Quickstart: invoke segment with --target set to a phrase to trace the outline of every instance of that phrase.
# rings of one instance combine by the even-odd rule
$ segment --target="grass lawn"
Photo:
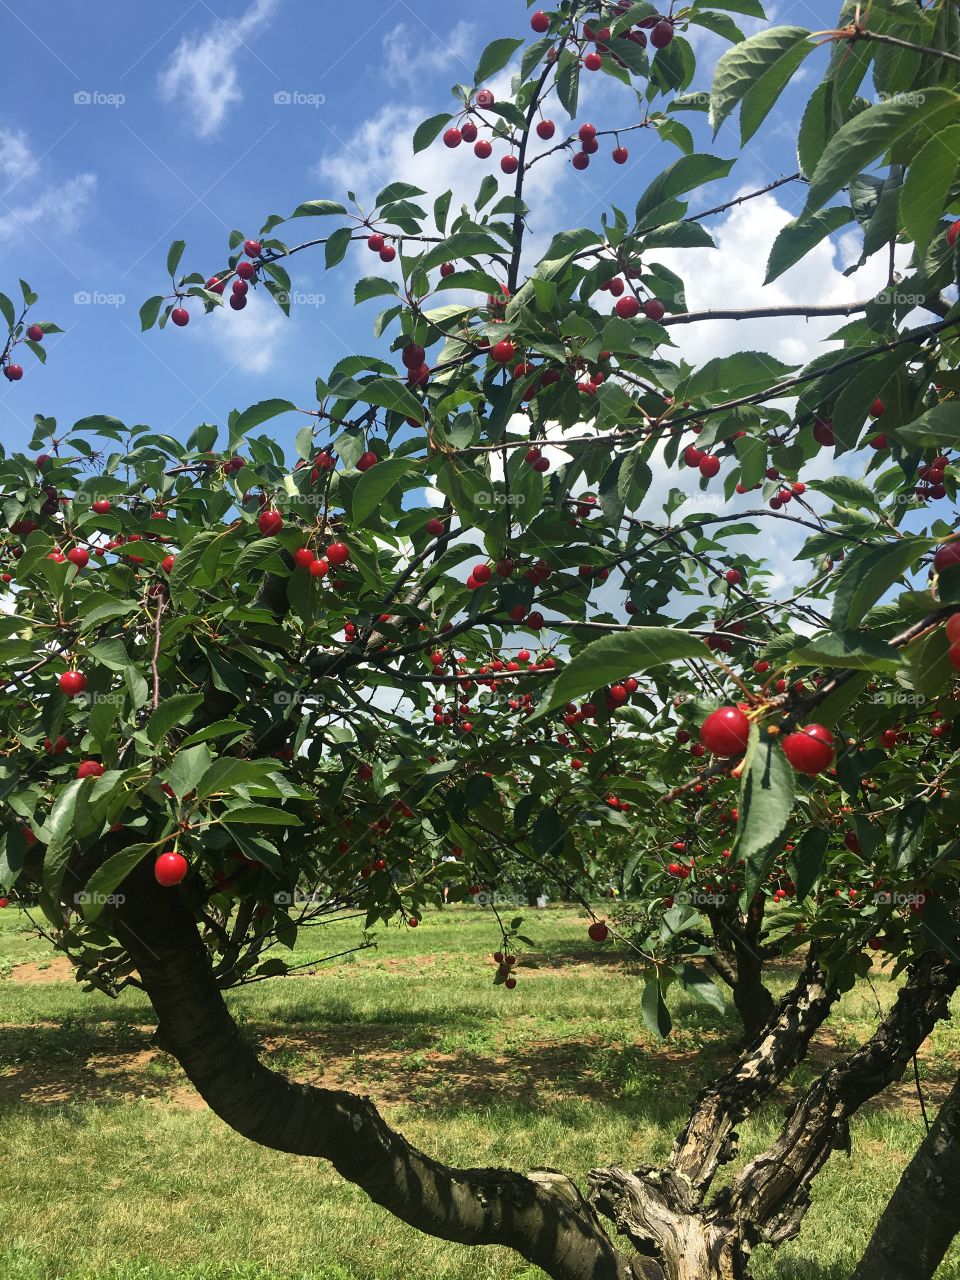
[[[5,1280],[534,1280],[543,1274],[506,1250],[467,1250],[418,1234],[372,1204],[321,1162],[274,1153],[238,1138],[204,1108],[171,1059],[151,1048],[150,1007],[136,992],[117,1000],[83,992],[18,910],[0,911],[0,1276]],[[516,991],[492,986],[497,930],[489,911],[466,906],[428,915],[419,929],[381,929],[376,947],[320,967],[308,976],[267,981],[227,997],[249,1035],[259,1040],[266,1062],[299,1078],[368,1092],[416,1145],[451,1164],[555,1167],[579,1177],[592,1165],[657,1163],[666,1156],[693,1094],[729,1057],[736,1023],[685,997],[671,998],[677,1029],[665,1047],[654,1043],[641,1026],[637,975],[616,951],[586,944],[585,921],[570,909],[525,912],[524,930],[539,947],[521,958]],[[755,1254],[755,1280],[847,1280],[878,1213],[924,1131],[910,1074],[854,1122],[852,1156],[837,1154],[815,1183],[813,1205],[798,1239],[776,1253]],[[816,1043],[815,1066],[825,1065],[869,1035],[894,990],[881,972],[849,993]],[[960,1068],[960,1031],[944,1023],[923,1050],[920,1075],[933,1110]],[[360,941],[357,920],[323,925],[298,946],[298,962],[344,950]],[[771,1140],[789,1090],[740,1130],[746,1158]],[[954,1248],[936,1280],[960,1280],[960,1249]],[[809,1079],[815,1067],[805,1063],[791,1084]],[[781,990],[793,980],[786,969],[775,980]]]

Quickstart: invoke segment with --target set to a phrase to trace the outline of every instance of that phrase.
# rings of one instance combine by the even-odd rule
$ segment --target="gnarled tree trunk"
[[[852,1280],[931,1280],[960,1228],[960,1081],[959,1077],[929,1131],[905,1171],[877,1226]]]

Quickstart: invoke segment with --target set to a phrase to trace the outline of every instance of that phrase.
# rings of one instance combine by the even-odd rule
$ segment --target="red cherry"
[[[183,308],[174,308],[170,314],[170,318],[174,325],[180,327],[184,327],[189,323],[190,317],[189,312]]]
[[[861,845],[857,833],[851,829],[844,834],[844,844],[849,851],[856,854],[861,853]]]
[[[610,931],[604,922],[593,922],[588,929],[588,935],[592,941],[599,943],[605,941]]]
[[[372,251],[378,253],[384,248],[385,244],[384,237],[377,233],[369,235],[367,242],[368,248]]]
[[[111,504],[109,500],[105,499],[98,499],[92,503],[91,510],[98,514],[107,514],[111,509]]]
[[[407,923],[410,928],[414,928],[418,927],[419,923],[419,919],[415,916],[410,916],[407,921]]]
[[[572,158],[572,166],[579,171],[585,170],[589,165],[589,155],[582,151],[574,154]]]
[[[432,537],[440,537],[445,531],[445,526],[442,520],[436,518],[432,518],[426,522],[426,530]]]
[[[693,445],[688,445],[684,451],[683,458],[685,465],[691,468],[699,468],[701,460],[705,455]]]
[[[456,269],[453,263],[447,262],[441,264],[440,271],[441,277],[446,278],[453,274]]]
[[[952,248],[956,245],[958,237],[960,237],[960,218],[949,226],[946,233],[946,239],[948,246]]]
[[[66,559],[73,564],[79,569],[85,568],[89,561],[89,554],[85,547],[73,547],[66,554]]]
[[[166,887],[172,887],[182,882],[186,875],[189,868],[187,860],[180,854],[174,851],[169,851],[160,855],[156,860],[154,867],[154,877],[160,885]]]
[[[876,398],[871,405],[869,412],[874,418],[881,416],[885,410],[885,404],[881,399]]]
[[[365,451],[360,457],[356,464],[356,469],[362,472],[366,471],[373,467],[378,461],[377,455],[371,451]]]
[[[550,140],[555,134],[556,128],[555,124],[552,120],[544,119],[539,122],[536,127],[536,131],[539,137],[543,140]]]
[[[543,34],[549,29],[550,21],[548,14],[543,11],[535,11],[531,18],[531,26],[533,30],[539,34]]]
[[[294,563],[297,567],[304,568],[308,568],[315,558],[314,552],[308,547],[302,547],[296,549],[293,554]]]
[[[716,455],[703,454],[699,462],[699,469],[702,475],[707,478],[711,478],[715,476],[719,473],[721,466],[720,460]]]
[[[638,299],[632,295],[627,295],[617,300],[614,309],[619,317],[625,319],[635,318],[639,313],[641,309],[640,304]]]
[[[578,136],[581,142],[593,141],[597,135],[597,129],[593,124],[585,123],[578,128]]]
[[[511,175],[518,171],[519,165],[519,160],[513,153],[503,156],[500,162],[500,167],[505,174]]]
[[[737,706],[725,706],[711,713],[702,724],[699,735],[701,744],[714,754],[721,756],[734,756],[742,754],[746,749],[749,737],[750,723],[745,714]]]
[[[622,165],[626,163],[629,157],[628,149],[622,146],[617,146],[612,153],[612,158],[615,163]]]
[[[513,360],[516,354],[516,348],[514,343],[508,339],[503,339],[494,345],[489,352],[490,358],[495,362],[501,364],[508,364]]]
[[[221,296],[224,291],[226,280],[214,276],[208,279],[205,286],[207,290]]]
[[[461,137],[464,142],[472,143],[477,139],[478,131],[476,124],[471,120],[467,120],[461,127]]]
[[[488,159],[491,155],[493,150],[492,145],[487,139],[479,139],[474,146],[474,154],[481,159]]]
[[[229,299],[229,304],[231,308],[238,311],[244,309],[248,303],[245,295],[233,291]]]
[[[544,619],[543,614],[537,611],[533,611],[526,616],[526,625],[533,630],[540,630],[544,625]]]
[[[653,298],[647,300],[644,304],[644,311],[646,316],[650,319],[657,322],[663,319],[665,312],[665,308],[662,302],[657,299]]]
[[[345,543],[341,542],[335,542],[328,547],[326,551],[326,558],[330,564],[338,567],[348,562],[351,558],[349,549]]]
[[[960,670],[960,643],[953,643],[948,650],[948,660],[955,669]]]
[[[161,561],[161,568],[163,572],[169,575],[173,570],[175,563],[175,555],[170,554]]]
[[[321,579],[327,575],[329,571],[329,561],[325,558],[319,558],[311,561],[308,567],[311,575],[316,578]]]
[[[77,768],[76,775],[78,779],[83,779],[89,777],[100,777],[105,771],[103,764],[98,761],[92,760],[83,760]]]
[[[956,538],[939,547],[934,556],[933,565],[937,573],[942,573],[947,569],[960,563],[960,538]]]
[[[425,349],[419,344],[414,342],[410,342],[403,349],[401,353],[401,360],[405,368],[409,370],[415,370],[420,368],[424,364],[426,355]]]
[[[260,242],[256,240],[249,239],[244,242],[243,251],[248,257],[253,258],[260,256],[262,250]]]
[[[599,71],[602,67],[602,58],[597,52],[591,52],[584,57],[583,62],[586,69],[593,71]]]
[[[476,101],[477,105],[483,108],[489,108],[495,103],[495,96],[491,89],[480,89],[476,96]]]
[[[458,147],[461,143],[462,139],[462,135],[459,129],[452,127],[443,132],[443,140],[446,146],[452,149]]]
[[[26,338],[33,342],[38,342],[42,341],[44,334],[42,327],[38,324],[31,324],[26,331]]]
[[[725,573],[725,580],[732,585],[738,585],[742,580],[742,576],[739,570],[732,568]]]
[[[3,372],[8,381],[17,381],[21,379],[23,375],[23,370],[21,366],[11,362],[4,367]]]
[[[654,48],[661,49],[670,44],[674,36],[674,31],[673,24],[667,19],[660,19],[652,29],[650,37],[650,42]]]
[[[818,418],[814,421],[813,430],[813,435],[815,440],[823,447],[833,447],[835,444],[835,437],[831,420]]]
[[[275,509],[269,509],[262,512],[258,519],[258,526],[261,532],[265,536],[274,536],[279,532],[283,525],[283,519],[281,513]]]
[[[393,261],[396,257],[397,252],[395,247],[391,245],[385,245],[380,251],[379,255],[382,261],[387,262]]]
[[[247,282],[255,278],[256,274],[256,268],[253,263],[245,261],[241,261],[237,263],[235,270],[237,275],[241,281]]]
[[[835,747],[833,734],[825,727],[818,724],[809,724],[786,736],[782,743],[784,754],[794,769],[804,774],[813,775],[821,772],[829,766],[834,757]]]
[[[74,697],[85,691],[87,687],[87,679],[84,674],[77,670],[72,669],[64,672],[60,675],[58,682],[61,689],[68,697]]]
[[[492,574],[490,566],[485,563],[480,563],[473,568],[472,575],[478,584],[483,585],[490,581]]]

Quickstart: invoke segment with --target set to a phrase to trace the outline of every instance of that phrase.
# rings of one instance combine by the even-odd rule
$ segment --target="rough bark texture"
[[[263,1145],[294,1154],[324,1157],[344,1176],[395,1215],[428,1234],[471,1245],[496,1244],[511,1247],[557,1280],[663,1280],[659,1265],[619,1253],[594,1212],[570,1180],[553,1170],[535,1170],[528,1176],[504,1169],[454,1169],[418,1151],[384,1121],[370,1100],[350,1093],[296,1084],[263,1066],[241,1035],[223,1001],[194,922],[179,892],[159,889],[144,862],[123,886],[124,904],[116,909],[113,923],[119,938],[130,952],[159,1020],[158,1043],[175,1056],[209,1107],[235,1131]]]
[[[920,1145],[886,1207],[852,1280],[931,1280],[953,1239],[960,1229],[960,1083],[959,1077],[929,1132]]]

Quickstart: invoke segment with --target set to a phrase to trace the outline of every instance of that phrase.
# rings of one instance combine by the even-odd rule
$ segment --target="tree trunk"
[[[931,1280],[960,1227],[960,1084],[959,1077],[929,1132],[919,1146],[882,1215],[852,1280]]]
[[[181,892],[157,886],[146,860],[120,886],[120,903],[111,914],[115,933],[132,958],[159,1020],[157,1043],[176,1058],[209,1107],[235,1131],[263,1145],[289,1153],[321,1157],[397,1217],[429,1235],[472,1245],[497,1244],[512,1248],[556,1280],[664,1280],[659,1264],[620,1252],[572,1181],[554,1170],[533,1170],[528,1176],[505,1169],[462,1169],[449,1167],[417,1150],[386,1123],[370,1100],[347,1092],[297,1084],[263,1066],[234,1023],[213,975],[209,957]]]

